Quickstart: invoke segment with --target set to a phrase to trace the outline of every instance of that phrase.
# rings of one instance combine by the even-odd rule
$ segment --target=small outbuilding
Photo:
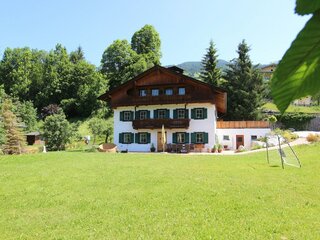
[[[27,144],[29,145],[40,144],[41,142],[41,136],[39,132],[29,132],[31,133],[27,133],[26,136]]]

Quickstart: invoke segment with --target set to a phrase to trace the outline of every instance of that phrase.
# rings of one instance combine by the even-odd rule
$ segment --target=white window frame
[[[130,121],[131,119],[131,112],[129,111],[124,111],[123,114],[123,120],[126,121]]]
[[[200,132],[197,132],[195,138],[197,139],[195,139],[197,144],[203,144],[204,142],[204,133]]]
[[[230,136],[228,135],[223,135],[223,140],[226,141],[230,141]]]
[[[142,144],[147,144],[147,133],[139,133],[139,143]]]
[[[195,118],[198,119],[203,119],[204,117],[204,109],[200,108],[196,108],[195,111]]]
[[[186,110],[184,109],[177,109],[177,118],[180,119],[185,119],[186,115]]]
[[[147,114],[147,110],[141,110],[139,113],[139,119],[142,120],[147,119],[148,118]]]
[[[123,143],[126,144],[130,144],[131,142],[131,133],[123,133]]]
[[[158,119],[166,119],[166,111],[168,110],[163,109],[159,109],[158,112]],[[164,116],[161,116],[162,115]]]
[[[177,143],[180,144],[184,144],[186,140],[186,134],[183,132],[178,132],[177,135]]]

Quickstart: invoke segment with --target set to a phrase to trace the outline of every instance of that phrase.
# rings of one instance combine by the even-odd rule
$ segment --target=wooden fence
[[[269,122],[265,121],[217,121],[217,128],[223,128],[227,129],[238,128],[270,128]]]

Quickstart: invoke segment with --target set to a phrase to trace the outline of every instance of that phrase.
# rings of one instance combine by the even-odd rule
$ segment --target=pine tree
[[[3,126],[5,134],[5,138],[3,148],[3,152],[6,154],[21,154],[22,150],[22,147],[24,143],[24,139],[23,135],[21,131],[18,127],[18,123],[16,115],[12,112],[12,104],[11,100],[7,99],[3,101],[2,112],[2,116]]]
[[[202,69],[200,74],[200,78],[201,80],[214,86],[219,86],[219,81],[221,77],[221,72],[219,68],[217,68],[218,58],[217,51],[215,47],[215,45],[211,39],[208,49],[207,47],[207,51],[202,60]]]
[[[228,103],[228,109],[227,118],[230,120],[255,120],[259,118],[260,110],[263,103],[262,99],[263,99],[264,88],[263,79],[257,69],[253,66],[249,56],[250,49],[244,40],[238,45],[238,58],[234,59],[230,65],[229,63],[225,78],[226,82],[224,86],[227,90],[228,96],[227,105]]]

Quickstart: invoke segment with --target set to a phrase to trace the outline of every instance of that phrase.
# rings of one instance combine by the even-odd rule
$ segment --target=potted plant
[[[222,144],[218,144],[218,151],[220,154],[223,150],[223,145]]]
[[[155,152],[156,149],[155,148],[153,143],[152,142],[150,149],[151,152]]]
[[[217,145],[214,145],[212,149],[212,153],[213,153],[217,152]]]

